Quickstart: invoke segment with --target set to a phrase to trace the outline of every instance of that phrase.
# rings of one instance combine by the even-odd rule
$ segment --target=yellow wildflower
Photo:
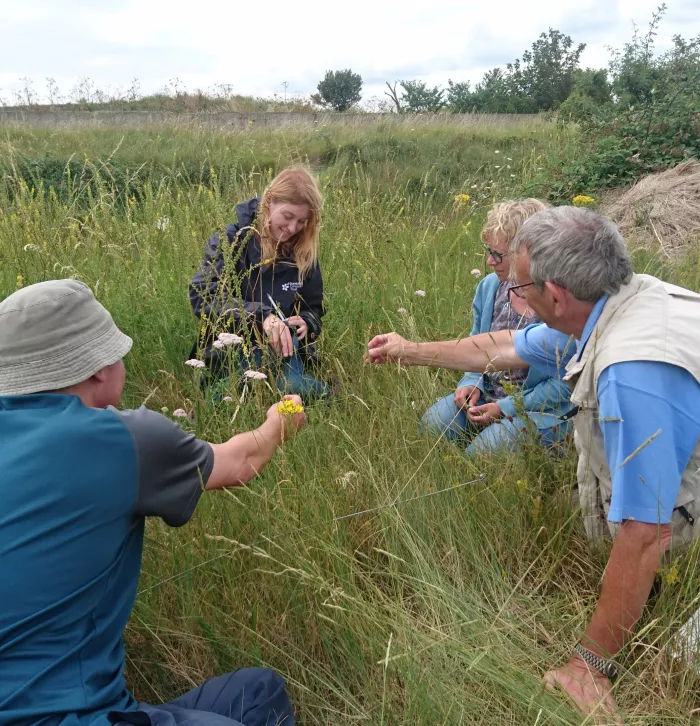
[[[456,195],[454,199],[459,204],[464,204],[470,201],[471,198],[469,194],[466,194],[462,193],[457,195]]]
[[[662,575],[663,583],[668,586],[678,583],[680,579],[678,567],[675,565],[673,565],[664,571]]]
[[[589,207],[595,203],[595,198],[585,195],[576,195],[572,200],[573,205],[577,207]]]
[[[520,494],[522,495],[526,493],[528,489],[528,482],[525,480],[517,480],[516,482],[516,486]]]
[[[23,274],[18,274],[16,280],[16,289],[21,289],[24,285],[24,279],[22,275]]]
[[[303,412],[304,408],[290,400],[284,400],[277,408],[277,412],[286,415],[291,415]]]

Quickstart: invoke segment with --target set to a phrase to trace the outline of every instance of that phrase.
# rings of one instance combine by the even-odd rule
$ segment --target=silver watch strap
[[[587,649],[579,643],[574,647],[577,654],[589,665],[604,675],[612,681],[616,679],[618,675],[618,670],[614,662],[606,660],[599,655]]]

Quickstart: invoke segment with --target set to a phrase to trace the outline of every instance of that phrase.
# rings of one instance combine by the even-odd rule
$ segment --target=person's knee
[[[286,687],[286,683],[283,677],[276,671],[272,669],[264,667],[247,667],[236,671],[240,680],[244,680],[252,684],[255,684],[269,692],[275,692]]]
[[[293,710],[287,693],[285,679],[274,670],[262,667],[251,667],[239,669],[208,680],[198,688],[174,702],[173,705],[198,711],[204,711],[224,715],[248,726],[265,726],[280,723],[290,726],[294,723]]]
[[[419,426],[421,432],[426,432],[435,435],[440,435],[446,433],[450,428],[454,428],[457,413],[456,406],[452,406],[453,410],[449,410],[444,399],[431,406],[422,416]]]
[[[499,422],[490,425],[484,429],[474,438],[466,449],[466,455],[483,454],[489,454],[498,451],[508,451],[512,452],[516,450],[518,438],[518,429],[508,422]]]
[[[421,418],[419,425],[419,429],[422,433],[439,434],[442,430],[439,425],[439,418],[434,414],[435,405],[425,412]]]

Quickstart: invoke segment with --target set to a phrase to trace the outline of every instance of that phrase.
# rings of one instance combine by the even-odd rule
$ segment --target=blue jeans
[[[516,416],[511,420],[504,418],[485,427],[476,426],[469,421],[465,410],[456,407],[453,394],[440,400],[424,413],[421,422],[421,429],[426,430],[435,435],[443,434],[449,440],[455,442],[471,437],[471,441],[466,448],[466,455],[489,453],[498,450],[514,451],[528,437],[528,430],[532,430],[533,424],[527,417]],[[538,428],[541,444],[547,448],[563,441],[565,437],[572,429],[572,421],[563,422],[553,419],[557,424],[546,428]],[[485,402],[481,399],[480,404]]]
[[[268,367],[275,376],[277,387],[282,394],[298,394],[306,403],[307,399],[329,397],[333,391],[330,386],[304,371],[304,366],[298,351],[299,343],[294,337],[294,354],[287,358],[281,358],[271,352],[268,356]],[[260,369],[263,363],[264,356],[263,349],[255,348],[248,357],[240,350],[237,363],[240,371],[251,369]]]
[[[284,679],[275,671],[265,668],[245,668],[208,680],[193,690],[174,700],[159,706],[140,704],[137,710],[110,714],[110,720],[117,726],[294,726],[294,716],[292,707],[286,692]]]

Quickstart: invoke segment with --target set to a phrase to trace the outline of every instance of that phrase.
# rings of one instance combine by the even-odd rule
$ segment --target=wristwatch
[[[587,664],[607,677],[613,683],[618,676],[618,671],[617,667],[613,661],[607,661],[599,655],[587,649],[579,643],[575,646],[575,651]]]

